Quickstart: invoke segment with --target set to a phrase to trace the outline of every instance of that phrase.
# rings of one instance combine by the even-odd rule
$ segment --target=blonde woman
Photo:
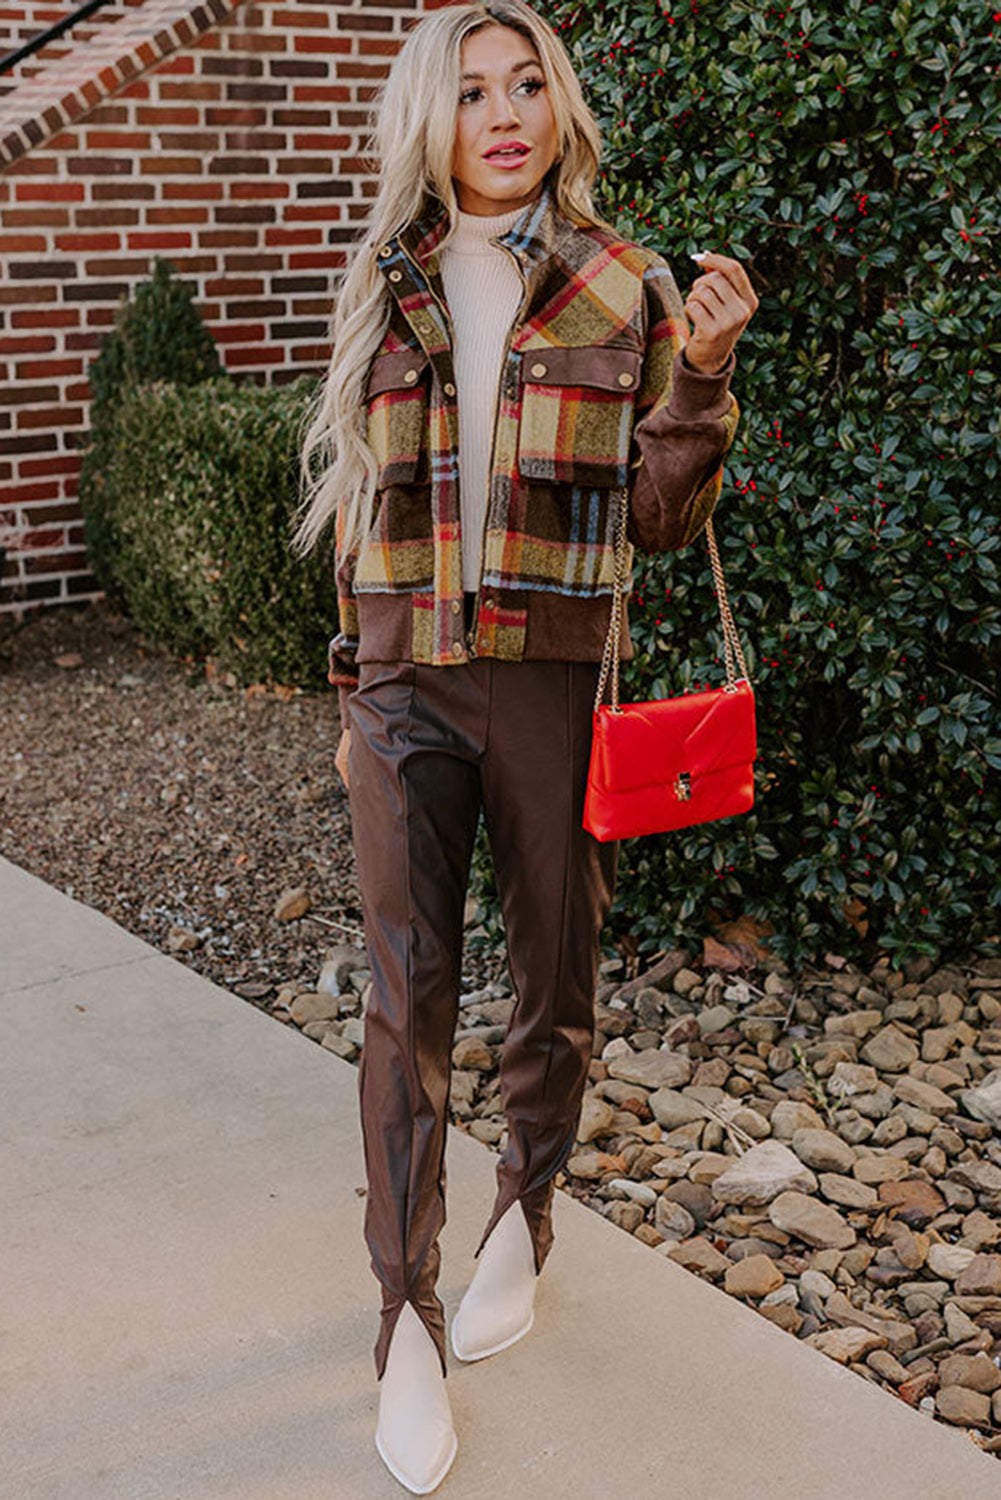
[[[333,358],[305,436],[301,551],[334,526],[340,631],[331,644],[329,680],[338,687],[343,729],[335,763],[347,785],[372,978],[358,1081],[368,1184],[364,1233],[383,1300],[374,1364],[381,1387],[375,1445],[391,1472],[413,1493],[429,1493],[447,1473],[458,1447],[448,1400],[444,1309],[435,1289],[445,1212],[445,1147],[467,881],[478,818],[483,811],[505,926],[514,1007],[502,1048],[501,1079],[508,1134],[497,1164],[497,1196],[474,1255],[480,1262],[451,1327],[454,1356],[473,1361],[505,1350],[532,1327],[535,1282],[551,1247],[553,1178],[572,1150],[591,1058],[599,933],[613,900],[618,844],[597,842],[581,825],[593,706],[610,609],[616,515],[627,504],[630,551],[678,550],[699,535],[717,500],[739,413],[730,385],[736,340],[758,303],[741,264],[710,252],[684,306],[667,262],[596,215],[590,195],[600,156],[599,133],[560,39],[523,0],[448,6],[419,20],[395,59],[376,113],[375,144],[381,171],[368,229],[356,247],[331,319]],[[621,657],[633,655],[624,603]]]

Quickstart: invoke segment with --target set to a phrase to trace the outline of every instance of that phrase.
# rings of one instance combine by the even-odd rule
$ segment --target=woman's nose
[[[504,94],[494,105],[491,111],[492,125],[496,127],[502,125],[508,128],[517,129],[519,124],[519,118],[510,99]]]

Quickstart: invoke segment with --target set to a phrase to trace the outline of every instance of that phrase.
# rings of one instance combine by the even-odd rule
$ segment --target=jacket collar
[[[577,227],[560,212],[555,198],[555,162],[544,178],[540,193],[527,205],[511,227],[492,241],[510,247],[524,272],[528,278],[535,267],[546,263],[564,239]],[[395,236],[406,251],[415,257],[432,281],[437,281],[440,271],[436,250],[448,227],[448,215],[440,200],[434,200],[432,205],[416,217]]]

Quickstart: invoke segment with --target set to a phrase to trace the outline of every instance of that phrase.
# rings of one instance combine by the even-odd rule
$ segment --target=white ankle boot
[[[491,1232],[481,1252],[474,1277],[461,1302],[451,1326],[451,1344],[456,1357],[465,1361],[477,1360],[507,1348],[530,1330],[534,1321],[534,1298],[536,1279],[533,1242],[520,1203],[517,1199],[504,1213]]]
[[[378,1452],[394,1477],[414,1494],[426,1494],[436,1488],[450,1468],[458,1447],[446,1387],[436,1344],[411,1303],[406,1302],[395,1323],[380,1387],[380,1402],[375,1441]]]

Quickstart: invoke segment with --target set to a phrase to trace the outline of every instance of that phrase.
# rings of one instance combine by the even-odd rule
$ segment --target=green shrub
[[[180,387],[160,381],[136,387],[124,396],[116,417],[115,442],[108,459],[108,520],[118,540],[114,554],[106,559],[115,588],[131,617],[151,640],[182,654],[211,654],[243,684],[262,681],[325,688],[325,643],[336,630],[336,603],[331,564],[321,551],[304,563],[294,557],[288,544],[298,497],[298,456],[304,408],[315,386],[315,377],[305,376],[286,386],[263,388],[222,378]]]
[[[189,287],[177,278],[171,264],[157,254],[151,278],[136,288],[133,299],[121,298],[112,330],[103,337],[97,358],[90,363],[88,375],[91,396],[89,444],[83,455],[79,485],[80,502],[85,522],[85,537],[91,566],[102,587],[113,596],[117,594],[115,556],[121,541],[111,518],[120,508],[119,498],[107,494],[112,456],[117,440],[117,420],[126,395],[141,384],[159,379],[186,386],[223,375],[223,368],[214,340],[198,313]]]
[[[1001,594],[998,571],[999,422],[997,398],[1001,284],[997,273],[1001,164],[997,43],[980,0],[790,5],[777,9],[731,0],[708,9],[556,4],[547,13],[564,38],[606,139],[598,203],[627,236],[656,247],[671,263],[683,295],[700,271],[688,251],[716,248],[747,265],[761,305],[738,344],[734,389],[743,413],[714,520],[728,591],[756,694],[758,741],[755,808],[742,816],[624,845],[611,929],[634,936],[642,952],[684,941],[697,949],[717,920],[754,917],[772,950],[795,962],[834,950],[858,960],[997,951],[1001,897]],[[680,553],[636,560],[629,620],[638,655],[623,675],[622,699],[667,696],[725,680],[724,655],[705,536]]]

